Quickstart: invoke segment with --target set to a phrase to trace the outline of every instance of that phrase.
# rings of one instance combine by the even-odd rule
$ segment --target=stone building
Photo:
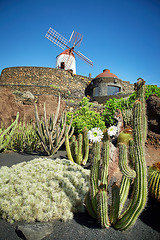
[[[103,72],[96,76],[90,83],[86,89],[86,95],[88,95],[92,98],[91,99],[96,101],[100,103],[104,103],[107,100],[112,97],[118,98],[129,94],[134,91],[134,85],[129,82],[125,81],[123,81],[116,76],[115,74],[111,73],[109,69],[104,69]]]

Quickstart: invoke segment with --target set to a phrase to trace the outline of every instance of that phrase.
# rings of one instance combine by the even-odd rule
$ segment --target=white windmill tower
[[[52,42],[64,50],[63,52],[59,54],[56,58],[56,68],[64,69],[66,70],[71,69],[75,75],[76,73],[76,64],[74,52],[79,57],[86,62],[91,66],[93,66],[93,62],[81,53],[78,50],[77,52],[73,49],[77,46],[81,46],[80,45],[82,41],[83,37],[80,33],[73,31],[69,40],[68,40],[61,35],[53,29],[50,27],[45,37],[49,39]],[[69,48],[68,43],[72,43],[72,47],[70,47]],[[68,48],[65,50],[63,49]]]

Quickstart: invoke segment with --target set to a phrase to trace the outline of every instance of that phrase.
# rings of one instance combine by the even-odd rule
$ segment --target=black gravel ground
[[[47,240],[160,240],[160,204],[150,199],[149,199],[146,207],[138,219],[133,227],[128,230],[122,232],[118,231],[111,227],[108,229],[102,229],[99,225],[96,220],[92,219],[87,213],[79,213],[75,214],[74,219],[69,221],[65,223],[60,221],[55,221],[53,224],[53,232],[49,235],[42,239]],[[19,163],[23,161],[29,161],[33,159],[39,157],[43,157],[36,154],[28,154],[14,153],[0,153],[0,166],[7,166],[9,167],[15,164]],[[13,240],[26,239],[20,233],[16,234],[16,227],[18,223],[11,224],[0,218],[0,240]],[[53,158],[59,157],[60,158],[64,158],[66,155],[65,151],[59,151]]]

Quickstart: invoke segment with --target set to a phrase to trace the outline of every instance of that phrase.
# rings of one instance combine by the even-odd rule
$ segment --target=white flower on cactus
[[[88,131],[87,135],[89,140],[94,143],[99,142],[100,142],[103,137],[103,133],[100,128],[92,128],[92,129]]]
[[[108,128],[108,134],[109,136],[113,136],[116,135],[118,130],[116,126],[112,126]]]

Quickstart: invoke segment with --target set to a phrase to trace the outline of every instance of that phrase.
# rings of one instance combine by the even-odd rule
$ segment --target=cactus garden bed
[[[145,80],[139,79],[135,85],[136,95],[136,99],[133,105],[133,114],[130,127],[125,127],[121,111],[117,109],[113,117],[117,120],[116,126],[111,126],[103,131],[97,127],[90,130],[84,128],[83,135],[79,134],[77,139],[73,135],[74,129],[71,118],[70,124],[66,126],[66,114],[64,114],[59,122],[57,122],[60,105],[60,96],[55,117],[52,116],[48,122],[46,118],[45,104],[44,106],[44,121],[40,120],[35,106],[38,133],[45,151],[51,157],[27,156],[27,163],[24,159],[24,154],[17,161],[18,155],[8,155],[7,161],[4,160],[6,155],[2,155],[2,164],[0,170],[0,215],[5,224],[8,222],[13,225],[6,225],[16,229],[17,236],[27,240],[54,239],[124,239],[128,240],[135,239],[160,239],[160,232],[159,217],[160,211],[159,198],[160,162],[155,164],[153,168],[148,168],[153,162],[154,154],[152,150],[149,154],[148,145],[146,148],[147,138],[147,121],[145,99]],[[66,153],[65,157],[60,156],[60,152],[58,150],[65,141]],[[7,144],[7,139],[4,138],[4,144]],[[12,239],[6,236],[1,239]],[[158,157],[155,161],[160,161]],[[3,143],[3,134],[1,138]],[[112,166],[112,172],[110,166]]]
[[[72,219],[65,222],[58,220],[52,221],[52,233],[42,239],[46,240],[61,240],[66,239],[70,240],[75,239],[79,240],[84,239],[88,240],[92,239],[96,240],[113,239],[124,239],[129,240],[136,239],[151,239],[160,240],[160,228],[159,221],[160,209],[160,205],[153,200],[149,199],[146,207],[138,219],[133,227],[128,230],[122,232],[120,231],[114,230],[114,228],[102,229],[98,222],[88,215],[86,211],[83,213],[75,213]],[[21,239],[25,239],[24,234],[20,231],[16,231],[17,226],[21,225],[26,226],[27,223],[23,222],[17,222],[17,221],[12,224],[3,219],[0,219],[0,239],[16,240]],[[32,155],[16,153],[11,152],[9,153],[0,153],[0,167],[5,166],[11,167],[13,165],[25,161],[27,162],[40,156],[36,155]],[[153,156],[151,161],[158,159],[158,150],[148,146],[147,150],[148,152],[148,156]],[[65,151],[58,151],[58,153],[51,158],[58,158],[62,159],[67,156]],[[32,228],[36,229],[35,224],[39,224],[37,222],[32,224]],[[37,234],[35,232],[31,232],[31,235]],[[147,164],[148,165],[149,158],[148,157]],[[114,181],[114,179],[111,180]]]

